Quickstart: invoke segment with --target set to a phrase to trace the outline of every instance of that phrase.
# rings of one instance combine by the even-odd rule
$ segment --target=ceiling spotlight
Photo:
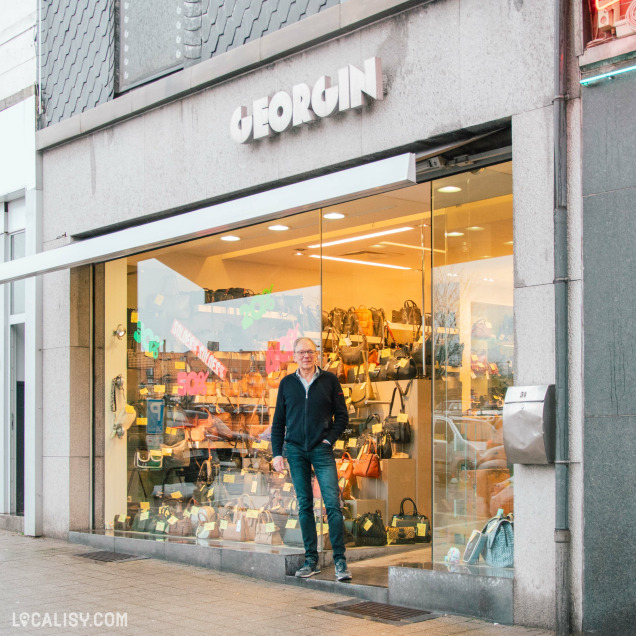
[[[119,339],[121,340],[126,334],[126,330],[122,324],[118,324],[117,328],[113,331],[113,336],[115,336]]]
[[[506,245],[513,245],[513,241],[507,241],[502,244]]]
[[[448,273],[448,276],[451,277],[456,277],[459,275],[456,273]]]
[[[345,216],[344,214],[337,212],[330,212],[323,215],[323,218],[331,220],[335,220],[344,218]]]
[[[473,226],[465,228],[470,231],[483,231],[484,229],[483,227],[479,226]]]
[[[455,186],[443,186],[445,187],[438,188],[437,191],[441,193],[454,193],[459,192],[463,189],[462,188]]]
[[[489,282],[494,282],[494,279],[492,278],[487,278],[487,277],[483,279],[484,281]]]
[[[280,225],[276,224],[278,225],[273,225],[268,227],[269,230],[276,231],[284,231],[289,230],[289,227],[284,225]]]
[[[226,235],[221,237],[221,240],[224,241],[232,242],[241,240],[240,239],[240,237],[233,235]]]
[[[464,236],[464,233],[462,232],[452,231],[454,232],[445,233],[445,236],[448,237],[459,237]]]
[[[294,256],[303,256],[303,253],[299,251],[298,251],[294,253]]]

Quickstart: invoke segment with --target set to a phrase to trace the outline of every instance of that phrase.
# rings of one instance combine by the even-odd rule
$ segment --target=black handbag
[[[389,360],[386,366],[386,377],[390,380],[405,380],[413,378],[417,376],[417,367],[415,361],[410,357],[394,357]]]
[[[370,311],[372,312],[373,332],[373,337],[383,337],[385,319],[385,313],[383,309],[378,309],[370,307]]]
[[[355,523],[355,531],[354,533],[356,546],[383,546],[387,544],[387,534],[380,510],[373,512],[369,512],[357,517]]]
[[[384,431],[376,436],[376,441],[378,452],[380,459],[390,459],[392,456],[392,438],[390,433]]]
[[[343,330],[343,325],[344,317],[346,310],[336,307],[330,311],[328,315],[328,319],[329,325],[335,329],[340,334]]]
[[[411,527],[415,528],[415,542],[420,543],[427,543],[431,541],[431,527],[429,519],[424,515],[420,515],[417,510],[415,502],[411,498],[407,497],[401,501],[399,514],[393,515],[391,523],[391,527],[402,528]],[[410,514],[406,514],[404,510],[404,503],[408,501],[412,503],[413,509]]]
[[[384,430],[390,433],[394,441],[400,443],[409,443],[411,440],[411,428],[405,412],[403,399],[401,390],[396,386],[393,391],[389,412],[384,422]],[[392,413],[396,392],[399,392],[400,398],[400,413],[394,416]]]
[[[353,306],[348,309],[344,315],[343,320],[342,329],[342,333],[351,334],[358,334],[358,317],[355,310]]]
[[[422,325],[422,316],[421,311],[417,305],[413,300],[406,300],[402,308],[392,311],[392,322],[414,325]]]

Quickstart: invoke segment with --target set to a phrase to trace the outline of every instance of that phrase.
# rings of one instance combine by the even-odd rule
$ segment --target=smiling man
[[[313,494],[311,480],[312,466],[318,482],[327,513],[330,540],[332,546],[336,579],[340,581],[352,579],[345,560],[344,526],[333,446],[348,424],[348,413],[341,385],[334,374],[322,371],[316,364],[316,347],[311,339],[300,337],[294,343],[294,357],[298,365],[297,371],[283,378],[280,383],[271,434],[274,470],[284,472],[283,445],[285,441],[288,462],[292,480],[298,500],[300,525],[305,549],[305,563],[296,573],[296,577],[307,578],[319,572],[316,525],[313,509]]]

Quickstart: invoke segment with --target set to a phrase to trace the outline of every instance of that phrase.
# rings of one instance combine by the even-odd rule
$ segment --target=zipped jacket
[[[283,442],[292,443],[307,451],[311,450],[324,440],[328,441],[332,446],[348,425],[348,414],[342,388],[335,374],[319,370],[319,374],[310,385],[307,392],[299,377],[294,373],[284,377],[279,384],[278,394],[271,432],[272,449],[274,457],[282,455]]]

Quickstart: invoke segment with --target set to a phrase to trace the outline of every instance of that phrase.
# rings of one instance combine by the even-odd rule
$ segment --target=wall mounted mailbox
[[[504,444],[508,462],[512,464],[528,464],[532,465],[553,463],[555,458],[555,385],[540,385],[538,386],[514,386],[508,388],[505,399],[503,413],[503,422]]]

